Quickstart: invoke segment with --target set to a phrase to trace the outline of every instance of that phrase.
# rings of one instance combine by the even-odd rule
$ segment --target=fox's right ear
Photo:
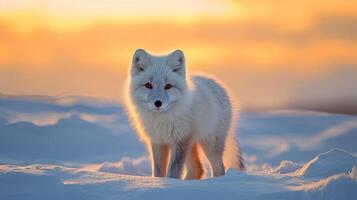
[[[132,75],[136,75],[144,71],[147,66],[149,63],[149,59],[148,54],[145,50],[141,49],[137,49],[134,54],[133,57],[132,62],[131,73]]]
[[[172,71],[182,76],[185,76],[185,59],[184,54],[182,50],[177,49],[177,50],[168,55],[168,59],[167,64],[171,67]]]

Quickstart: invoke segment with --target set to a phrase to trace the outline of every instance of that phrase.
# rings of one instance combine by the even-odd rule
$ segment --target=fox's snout
[[[154,103],[156,107],[159,107],[157,108],[161,107],[162,103],[160,100],[156,100],[158,101],[154,101],[156,102]]]

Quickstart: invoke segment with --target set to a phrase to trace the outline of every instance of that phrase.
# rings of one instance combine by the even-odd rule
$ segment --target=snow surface
[[[240,172],[230,169],[226,175],[218,178],[208,178],[198,181],[194,180],[190,181],[150,177],[150,161],[143,144],[138,141],[120,105],[113,102],[84,97],[18,97],[0,96],[0,199],[84,199],[88,200],[95,199],[357,199],[357,117],[353,116],[304,111],[279,110],[262,112],[241,113],[237,132],[247,166],[247,171]]]

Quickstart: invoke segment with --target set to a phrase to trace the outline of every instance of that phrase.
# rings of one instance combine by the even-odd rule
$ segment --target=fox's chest
[[[171,144],[188,136],[192,133],[192,120],[186,117],[173,117],[175,118],[155,117],[157,118],[152,117],[152,118],[147,119],[143,122],[146,133],[148,135],[152,142],[163,143]]]

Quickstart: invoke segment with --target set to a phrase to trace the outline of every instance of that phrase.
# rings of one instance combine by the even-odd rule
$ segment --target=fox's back
[[[228,94],[226,90],[222,84],[218,83],[215,79],[203,76],[193,76],[191,77],[194,87],[194,92],[193,90],[194,99],[193,103],[194,117],[195,122],[194,126],[195,132],[198,132],[198,136],[205,136],[208,134],[212,134],[219,132],[226,133],[229,129],[232,118],[232,107],[230,99]]]

